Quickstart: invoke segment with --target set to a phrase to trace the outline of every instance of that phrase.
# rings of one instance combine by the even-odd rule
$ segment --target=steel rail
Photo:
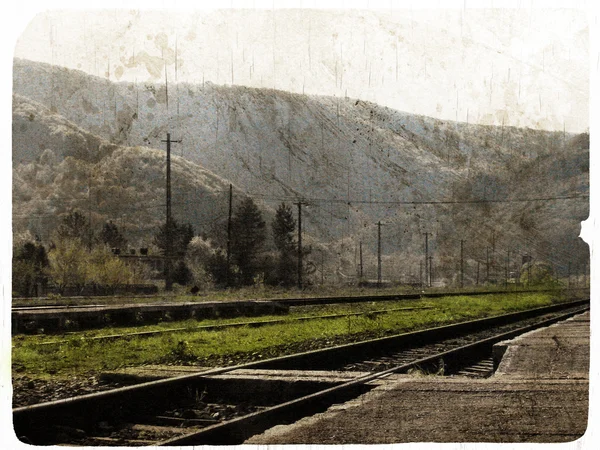
[[[526,332],[558,322],[590,309],[586,307],[578,311],[572,312],[555,317],[536,324],[526,326],[453,349],[439,353],[388,369],[359,377],[348,382],[307,395],[258,412],[206,427],[199,431],[154,443],[158,446],[189,445],[236,445],[243,444],[246,439],[276,425],[296,420],[307,415],[323,411],[330,405],[354,396],[353,390],[370,382],[398,372],[405,372],[411,369],[434,363],[445,362],[451,359],[460,359],[463,355],[475,352],[481,352],[482,348],[491,348],[496,343],[513,338]]]
[[[500,323],[508,323],[516,321],[521,317],[530,317],[577,306],[586,305],[590,300],[562,303],[535,309],[469,321],[408,333],[324,349],[316,350],[232,366],[212,369],[196,373],[109,390],[66,399],[26,406],[13,409],[13,421],[17,436],[26,436],[30,438],[37,434],[43,435],[53,425],[70,425],[85,428],[87,424],[113,418],[117,419],[137,414],[150,408],[156,410],[168,404],[171,399],[189,395],[186,391],[188,386],[211,376],[223,374],[241,369],[299,366],[306,366],[310,361],[334,358],[379,347],[383,344],[394,344],[418,341],[426,338],[431,339],[435,336],[443,336],[453,332],[465,333],[474,328],[481,328]],[[149,397],[153,398],[151,404],[147,401]]]
[[[384,301],[425,298],[437,298],[447,296],[495,295],[521,293],[540,293],[557,292],[557,289],[530,289],[528,290],[504,290],[482,291],[456,291],[434,292],[418,292],[410,293],[363,295],[329,296],[286,298],[262,298],[222,300],[223,303],[229,303],[255,301],[273,302],[297,306],[322,304],[351,303],[369,301]],[[191,302],[161,303],[157,302],[147,303],[122,303],[108,304],[110,303],[88,305],[84,304],[39,303],[39,299],[14,298],[20,302],[28,299],[38,303],[34,306],[30,306],[21,304],[13,306],[13,310],[23,311],[43,309],[67,309],[93,307],[105,307],[129,305],[148,306],[173,305],[196,303],[200,304],[216,301],[208,300],[197,302]],[[100,299],[114,299],[155,298],[160,297],[168,302],[169,298],[164,296],[135,296],[113,297],[91,296],[93,297],[63,297],[62,300],[68,301]],[[587,288],[572,288],[567,291],[587,291]]]

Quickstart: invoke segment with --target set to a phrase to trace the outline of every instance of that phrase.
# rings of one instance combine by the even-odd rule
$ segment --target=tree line
[[[228,224],[224,222],[218,235],[209,238],[206,234],[197,237],[191,224],[169,220],[171,229],[167,230],[167,223],[163,223],[153,236],[152,243],[155,256],[165,256],[168,240],[171,236],[172,267],[171,276],[172,281],[181,285],[202,285],[210,284],[220,288],[234,288],[262,283],[274,286],[290,287],[296,285],[298,269],[298,247],[296,237],[296,223],[290,206],[283,203],[279,205],[270,226],[272,239],[269,239],[268,227],[259,209],[251,197],[245,197],[236,208],[229,224],[231,233],[225,233]],[[38,237],[17,243],[13,249],[13,293],[24,296],[39,295],[39,287],[44,291],[50,284],[60,292],[67,287],[81,288],[88,285],[115,287],[123,284],[148,282],[153,276],[149,267],[142,262],[143,258],[121,258],[127,250],[128,241],[116,224],[111,221],[105,222],[99,232],[94,232],[87,218],[80,212],[75,210],[64,216],[46,245]],[[300,249],[305,257],[311,253],[310,247]],[[159,278],[160,274],[155,273],[153,278]]]

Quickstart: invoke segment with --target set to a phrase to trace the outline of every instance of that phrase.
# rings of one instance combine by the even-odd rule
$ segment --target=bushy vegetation
[[[49,252],[50,263],[47,272],[48,276],[61,292],[67,287],[81,288],[87,285],[96,285],[114,289],[118,286],[143,281],[136,278],[141,274],[113,254],[107,246],[96,246],[90,251],[77,239],[56,240]]]
[[[268,230],[260,210],[251,198],[246,197],[237,207],[231,221],[230,257],[227,257],[226,223],[210,239],[207,233],[195,237],[191,224],[171,221],[172,257],[171,280],[195,293],[213,288],[240,288],[256,286],[270,286],[288,289],[297,283],[298,246],[296,239],[296,225],[291,208],[284,203],[279,206]],[[60,294],[67,288],[81,289],[85,286],[101,286],[103,292],[114,292],[120,285],[147,283],[159,283],[164,274],[154,272],[140,259],[124,259],[119,257],[120,250],[127,255],[127,239],[114,222],[108,220],[96,234],[83,214],[75,210],[64,216],[47,246],[29,236],[25,241],[21,241],[14,247],[13,271],[14,293],[23,296],[37,296],[43,293],[47,285],[53,285]],[[558,277],[553,266],[542,260],[520,266],[520,278],[516,279],[522,286],[555,288],[565,284]],[[156,230],[152,257],[160,257],[166,254],[167,230],[164,224]],[[308,258],[312,248],[303,246],[303,277],[305,286],[310,285],[315,266]]]
[[[264,284],[286,288],[295,285],[297,278],[298,247],[294,237],[296,225],[291,208],[285,204],[281,204],[271,224],[272,240],[260,209],[251,198],[245,197],[237,207],[231,221],[230,241],[228,246],[217,245],[228,240],[223,236],[226,225],[217,232],[213,241],[206,235],[196,237],[192,225],[171,220],[169,231],[166,224],[160,225],[153,239],[154,257],[166,256],[169,234],[171,238],[171,281],[183,286],[193,286],[194,292],[211,287],[233,287],[238,288]],[[115,223],[109,220],[104,224],[99,232],[94,232],[88,220],[81,212],[74,210],[63,217],[48,243],[48,257],[42,244],[28,242],[15,251],[13,270],[15,282],[15,293],[26,296],[36,294],[31,287],[43,280],[44,284],[51,283],[60,294],[68,288],[75,288],[78,292],[85,286],[94,285],[101,286],[110,292],[122,285],[148,282],[156,284],[163,274],[157,273],[154,280],[149,279],[151,270],[143,268],[144,258],[127,259],[127,238]],[[310,255],[310,247],[303,247],[303,256]],[[304,264],[304,274],[309,272]]]
[[[37,294],[38,286],[45,287],[48,281],[47,272],[49,261],[45,247],[37,242],[25,242],[16,246],[13,250],[12,273],[13,271],[13,290],[19,294],[25,296]]]
[[[63,218],[60,225],[52,236],[48,249],[39,242],[24,241],[15,248],[12,267],[13,273],[13,292],[22,296],[33,296],[42,295],[49,283],[61,294],[67,287],[78,289],[91,285],[101,286],[109,292],[121,285],[145,282],[149,272],[137,264],[129,264],[120,259],[111,249],[111,245],[126,242],[114,224],[107,223],[97,238],[84,216],[75,210]],[[37,288],[42,286],[41,293]]]

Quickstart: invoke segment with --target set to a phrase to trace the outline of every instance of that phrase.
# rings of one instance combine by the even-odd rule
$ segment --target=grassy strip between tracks
[[[211,331],[185,331],[141,337],[103,341],[82,340],[83,337],[154,330],[164,328],[190,327],[199,325],[247,320],[243,319],[173,322],[130,328],[114,328],[50,336],[36,336],[18,335],[13,337],[12,365],[15,373],[41,378],[77,375],[98,371],[150,364],[180,364],[217,365],[232,364],[255,359],[359,340],[421,329],[477,318],[543,306],[562,300],[558,294],[542,293],[516,293],[507,295],[465,296],[397,302],[376,302],[361,304],[331,305],[292,308],[289,318],[312,314],[316,315],[410,307],[434,306],[430,309],[401,310],[388,313],[275,324],[256,328],[247,326]],[[53,340],[68,340],[62,344],[40,346],[36,343]],[[283,316],[264,316],[261,320],[279,318]]]

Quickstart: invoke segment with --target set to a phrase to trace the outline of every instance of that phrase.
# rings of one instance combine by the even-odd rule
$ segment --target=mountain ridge
[[[402,206],[412,202],[494,200],[533,198],[538,194],[559,196],[567,192],[587,193],[589,145],[581,135],[447,122],[396,111],[357,99],[305,96],[266,89],[216,86],[187,86],[187,93],[170,98],[169,110],[161,86],[148,84],[141,90],[131,83],[114,84],[66,69],[54,69],[35,63],[15,61],[15,93],[34,96],[78,126],[111,144],[158,146],[167,131],[182,143],[174,146],[173,154],[197,163],[223,180],[234,180],[240,191],[256,197],[272,208],[282,201],[314,200],[303,215],[303,228],[319,241],[329,245],[331,254],[346,262],[340,263],[346,272],[352,264],[358,241],[371,241],[366,250],[373,255],[373,230],[378,221],[388,222],[393,230],[383,245],[385,252],[397,259],[408,258],[413,269],[420,257],[422,234],[428,228],[440,227],[438,254],[450,253],[451,236],[475,227],[458,212],[473,215],[483,226],[507,229],[506,243],[519,234],[525,248],[527,239],[545,239],[522,228],[519,216],[528,212],[516,206],[504,211],[498,206],[472,204],[468,213],[463,207],[422,205],[418,211]],[[569,233],[563,248],[576,246],[578,221],[588,216],[586,203],[563,213],[542,210],[532,222],[560,220],[551,230],[552,237]],[[18,163],[21,153],[32,156],[36,149],[21,149],[23,139],[19,138],[12,151]],[[478,260],[489,241],[489,236],[477,238]],[[19,112],[16,126],[17,130],[28,118]],[[564,257],[552,256],[564,265]],[[50,93],[48,86],[60,86]]]

